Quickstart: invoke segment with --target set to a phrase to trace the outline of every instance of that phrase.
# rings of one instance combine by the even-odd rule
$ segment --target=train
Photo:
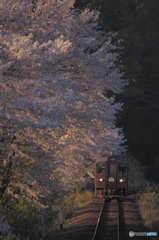
[[[106,200],[108,200],[112,198],[118,198],[119,200],[123,200],[124,194],[125,196],[128,189],[128,179],[129,165],[128,160],[120,156],[118,156],[110,154],[101,154],[98,160],[96,161],[95,166],[95,196],[99,195],[103,196]]]

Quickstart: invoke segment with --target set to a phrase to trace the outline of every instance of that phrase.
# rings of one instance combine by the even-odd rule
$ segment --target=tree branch
[[[140,100],[141,100],[148,103],[154,107],[159,109],[159,106],[155,105],[157,104],[154,104],[151,102],[143,98],[137,98],[139,99],[135,99],[135,100],[131,102],[131,104],[129,104],[129,105],[135,108],[137,108],[144,109],[148,107],[140,107],[142,108],[134,106],[133,106],[132,103],[137,101]]]

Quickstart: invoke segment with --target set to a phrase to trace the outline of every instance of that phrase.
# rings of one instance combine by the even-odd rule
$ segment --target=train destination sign
[[[108,161],[115,161],[117,159],[114,157],[108,157]]]
[[[112,177],[111,176],[108,180],[108,182],[114,182],[114,178]]]

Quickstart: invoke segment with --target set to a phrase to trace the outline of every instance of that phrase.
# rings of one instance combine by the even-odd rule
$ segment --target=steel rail
[[[127,191],[126,196],[128,196],[132,194],[136,194],[139,193],[139,190],[130,190],[132,191]]]
[[[95,240],[97,232],[101,218],[101,217],[103,210],[105,204],[106,204],[105,200],[104,202],[101,209],[98,219],[95,230],[92,240]],[[120,224],[119,210],[119,202],[117,199],[117,234],[116,239],[119,240],[120,231],[119,230],[119,224],[120,226],[119,222]]]
[[[119,240],[119,225],[120,221],[119,216],[119,200],[117,203],[117,240]]]
[[[105,200],[104,200],[101,210],[99,214],[98,220],[96,226],[94,234],[92,240],[94,240],[97,232],[98,226],[100,221],[101,215],[102,214],[105,202]]]

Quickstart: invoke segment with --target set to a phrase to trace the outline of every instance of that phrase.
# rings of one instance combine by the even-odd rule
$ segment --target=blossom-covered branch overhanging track
[[[33,2],[29,0],[0,0],[1,50],[0,69],[1,73],[0,82],[0,109],[1,127],[6,126],[9,134],[15,136],[15,141],[9,147],[15,151],[13,167],[15,168],[15,175],[10,183],[10,188],[19,187],[22,194],[25,193],[36,201],[48,196],[48,200],[57,197],[59,192],[75,188],[84,184],[94,175],[93,168],[93,162],[104,146],[111,152],[118,153],[124,151],[123,142],[123,135],[118,133],[121,129],[115,129],[115,112],[121,109],[122,104],[114,104],[114,97],[108,99],[103,93],[105,89],[110,89],[115,93],[120,92],[126,84],[121,78],[120,70],[116,68],[114,63],[118,54],[110,52],[117,47],[111,44],[111,38],[98,28],[98,13],[87,9],[80,13],[73,8],[74,0],[54,1],[50,0]]]

